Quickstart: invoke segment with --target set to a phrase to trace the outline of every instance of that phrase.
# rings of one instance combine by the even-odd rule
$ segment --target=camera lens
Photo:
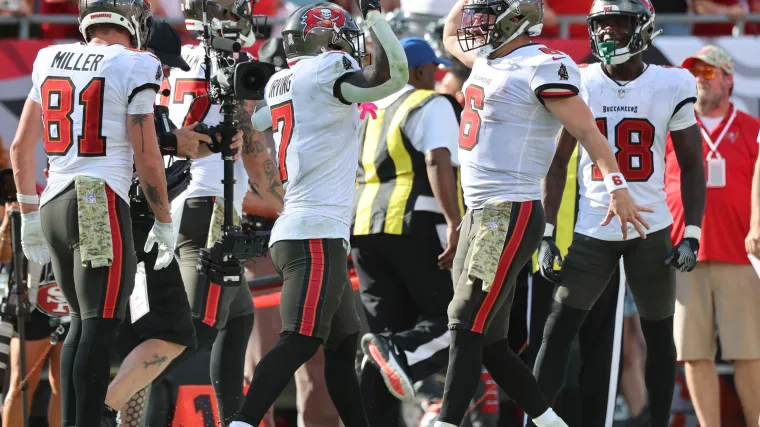
[[[241,82],[246,91],[256,92],[263,89],[267,82],[269,77],[264,71],[258,68],[249,68],[242,74],[241,78]]]

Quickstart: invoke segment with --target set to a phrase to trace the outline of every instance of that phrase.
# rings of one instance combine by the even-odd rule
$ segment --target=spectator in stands
[[[677,299],[674,321],[674,333],[678,359],[685,362],[687,385],[701,426],[720,426],[720,392],[715,363],[716,353],[715,325],[717,321],[723,361],[734,361],[734,379],[747,424],[757,426],[760,413],[760,336],[760,280],[749,263],[744,243],[749,230],[751,184],[758,152],[758,137],[760,121],[736,109],[729,99],[734,87],[734,62],[727,52],[715,46],[706,46],[681,64],[697,77],[698,97],[695,108],[704,139],[703,148],[706,163],[707,191],[698,264],[691,273],[676,273]],[[678,243],[684,230],[684,214],[679,193],[679,172],[672,146],[669,140],[666,156],[666,194],[674,220],[671,237]]]
[[[687,3],[690,3],[694,0],[652,0],[652,4],[657,15],[666,14],[686,14],[690,11]],[[658,28],[663,30],[663,35],[668,36],[690,36],[691,24],[672,23],[663,23],[661,22],[656,24]]]
[[[320,349],[315,356],[299,368],[294,375],[297,392],[298,427],[339,427],[340,419],[327,391],[324,375],[324,352]],[[248,386],[253,377],[256,365],[266,353],[276,345],[282,327],[278,304],[268,307],[256,307],[254,326],[249,338],[244,371],[244,385]],[[246,195],[243,207],[245,214],[243,220],[259,231],[271,231],[277,216],[276,212],[249,184],[249,191]],[[277,71],[288,67],[282,38],[271,38],[261,46],[258,57],[260,61],[274,64]],[[277,275],[269,254],[264,258],[249,259],[245,264],[246,280]],[[263,427],[276,427],[272,408],[263,419]],[[268,136],[265,144],[271,157],[276,158],[274,143]],[[256,297],[274,292],[270,290],[253,293]]]
[[[746,17],[747,14],[760,12],[760,0],[690,0],[693,5],[694,11],[700,14],[708,14],[727,15],[731,21],[739,21]],[[699,36],[708,36],[731,35],[736,22],[725,23],[695,24],[693,28],[693,34]],[[760,25],[754,23],[745,25],[744,30],[745,34],[760,34]]]

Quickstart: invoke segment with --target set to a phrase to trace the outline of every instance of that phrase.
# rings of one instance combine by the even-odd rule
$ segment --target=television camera
[[[222,228],[223,236],[210,248],[201,249],[197,267],[199,274],[222,286],[237,286],[243,281],[241,262],[247,259],[266,255],[268,249],[269,233],[256,231],[233,224],[234,174],[234,160],[235,150],[231,149],[232,139],[237,132],[237,123],[235,116],[239,103],[245,100],[263,100],[265,85],[275,72],[274,65],[249,60],[248,56],[241,52],[241,44],[238,40],[240,34],[247,25],[257,33],[262,20],[261,28],[266,25],[266,16],[245,14],[247,0],[236,0],[232,6],[236,13],[238,21],[216,19],[218,7],[214,1],[204,0],[203,5],[203,19],[200,39],[205,50],[205,66],[206,80],[209,84],[208,96],[213,104],[220,105],[221,122],[215,127],[197,127],[196,132],[210,134],[215,142],[217,134],[221,136],[219,144],[213,144],[209,147],[212,151],[221,153],[224,163],[224,219]]]

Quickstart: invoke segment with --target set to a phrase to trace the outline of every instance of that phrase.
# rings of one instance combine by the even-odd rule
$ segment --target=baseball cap
[[[687,58],[683,61],[682,66],[684,68],[691,68],[696,60],[700,60],[710,65],[721,69],[726,73],[730,75],[734,74],[734,61],[724,49],[713,45],[707,45],[701,49],[693,56]]]
[[[428,42],[421,38],[417,37],[408,37],[401,40],[400,42],[406,54],[409,67],[416,67],[431,63],[448,67],[452,65],[450,61],[437,57],[433,49]]]
[[[190,67],[181,56],[181,41],[179,33],[169,24],[165,20],[159,19],[152,19],[150,35],[147,45],[160,60],[163,64],[186,71],[190,71]]]

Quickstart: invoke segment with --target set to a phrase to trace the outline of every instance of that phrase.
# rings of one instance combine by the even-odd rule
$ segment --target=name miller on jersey
[[[603,106],[602,109],[603,109],[602,113],[625,112],[630,112],[635,114],[639,111],[637,106]]]
[[[55,55],[49,67],[67,70],[80,71],[93,71],[97,72],[101,61],[105,56],[101,54],[89,54],[73,52],[59,51]],[[76,59],[74,62],[73,66],[70,65],[75,55],[77,55]],[[84,61],[79,68],[79,64],[84,56]]]

